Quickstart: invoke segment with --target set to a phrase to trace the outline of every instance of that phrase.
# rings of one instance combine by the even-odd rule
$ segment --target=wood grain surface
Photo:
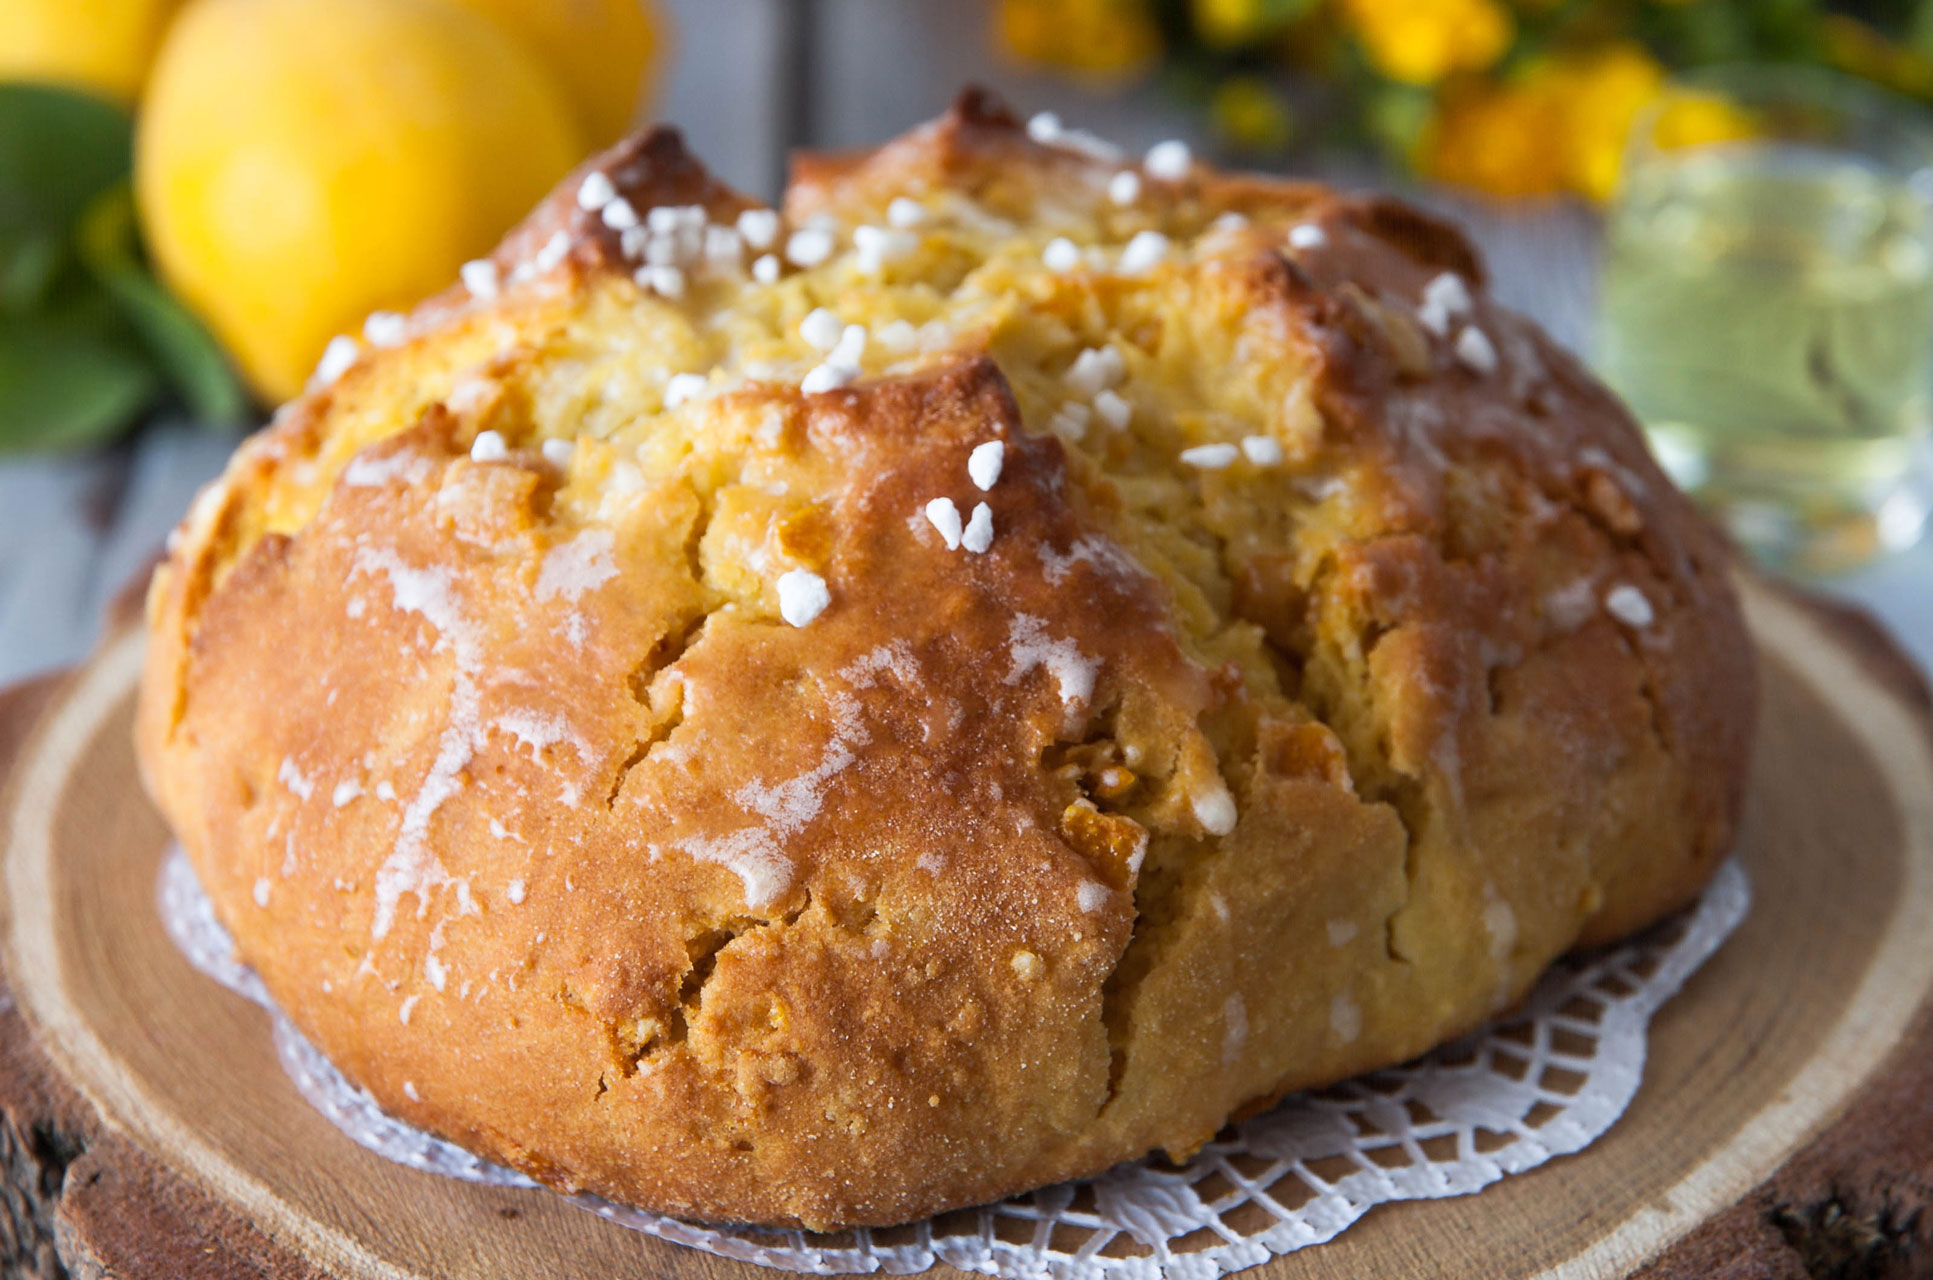
[[[1386,1276],[1906,1277],[1933,1274],[1933,743],[1933,701],[1913,670],[1863,618],[1751,586],[1747,605],[1768,665],[1763,724],[1742,852],[1754,884],[1755,909],[1734,937],[1655,1020],[1644,1084],[1625,1117],[1593,1147],[1462,1199],[1382,1206],[1336,1240],[1246,1273],[1259,1279]],[[305,1106],[277,1069],[264,1014],[191,971],[162,933],[153,908],[154,875],[167,835],[137,789],[127,727],[139,642],[125,632],[76,675],[15,690],[0,701],[0,765],[10,778],[0,831],[0,906],[6,907],[6,989],[0,987],[0,1275],[163,1277],[663,1277],[752,1280],[753,1270],[614,1227],[543,1191],[479,1188],[396,1167],[355,1147]]]

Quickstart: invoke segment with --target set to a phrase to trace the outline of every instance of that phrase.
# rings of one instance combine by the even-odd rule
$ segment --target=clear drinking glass
[[[1933,131],[1916,106],[1856,81],[1805,67],[1748,67],[1700,72],[1677,81],[1635,122],[1620,187],[1607,216],[1598,356],[1601,371],[1641,418],[1662,464],[1764,562],[1801,572],[1830,572],[1912,544],[1921,534],[1929,507],[1915,455],[1928,428],[1933,378]]]

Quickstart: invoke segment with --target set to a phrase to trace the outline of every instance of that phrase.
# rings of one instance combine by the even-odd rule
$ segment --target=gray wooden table
[[[727,180],[762,196],[776,193],[789,146],[851,147],[879,140],[943,110],[959,86],[971,80],[992,85],[1025,111],[1049,109],[1137,148],[1185,130],[1169,102],[1150,90],[1098,100],[1063,83],[1005,67],[988,46],[984,4],[913,3],[909,0],[666,0],[679,23],[676,54],[656,114],[683,127],[695,148]],[[26,458],[0,463],[0,685],[77,659],[88,653],[105,606],[152,557],[199,485],[218,470],[237,438],[176,423],[148,431],[130,446],[86,458]],[[1485,251],[1500,298],[1539,319],[1561,342],[1588,353],[1594,302],[1596,228],[1591,215],[1570,205],[1511,209],[1420,193],[1462,220]],[[1886,623],[1926,667],[1933,668],[1933,541],[1856,574],[1815,586],[1869,608]],[[1353,185],[1368,180],[1355,172],[1323,175]]]

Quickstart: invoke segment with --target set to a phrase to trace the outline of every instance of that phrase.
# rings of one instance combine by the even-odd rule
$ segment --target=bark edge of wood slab
[[[1382,1206],[1335,1241],[1255,1268],[1257,1280],[1361,1275],[1612,1276],[1884,1280],[1933,1274],[1933,700],[1923,675],[1864,614],[1748,581],[1747,611],[1768,663],[1763,728],[1743,844],[1758,903],[1737,935],[1656,1019],[1645,1083],[1623,1120],[1589,1149],[1463,1198]],[[135,783],[126,726],[138,641],[124,628],[81,670],[0,693],[0,902],[7,922],[0,1002],[0,1277],[355,1278],[651,1275],[746,1280],[748,1267],[612,1227],[545,1192],[470,1187],[392,1166],[342,1140],[281,1079],[262,1014],[186,969],[153,917],[153,872],[166,836]],[[185,1071],[183,1046],[213,1040],[223,1054]]]

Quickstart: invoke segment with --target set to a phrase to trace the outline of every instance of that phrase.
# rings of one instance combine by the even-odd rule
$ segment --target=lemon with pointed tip
[[[258,391],[277,400],[297,393],[332,334],[356,331],[371,310],[406,307],[453,280],[462,262],[485,251],[582,156],[587,146],[566,95],[549,69],[492,21],[453,0],[191,0],[175,22],[157,60],[136,135],[136,183],[147,244],[170,284],[208,323]]]

